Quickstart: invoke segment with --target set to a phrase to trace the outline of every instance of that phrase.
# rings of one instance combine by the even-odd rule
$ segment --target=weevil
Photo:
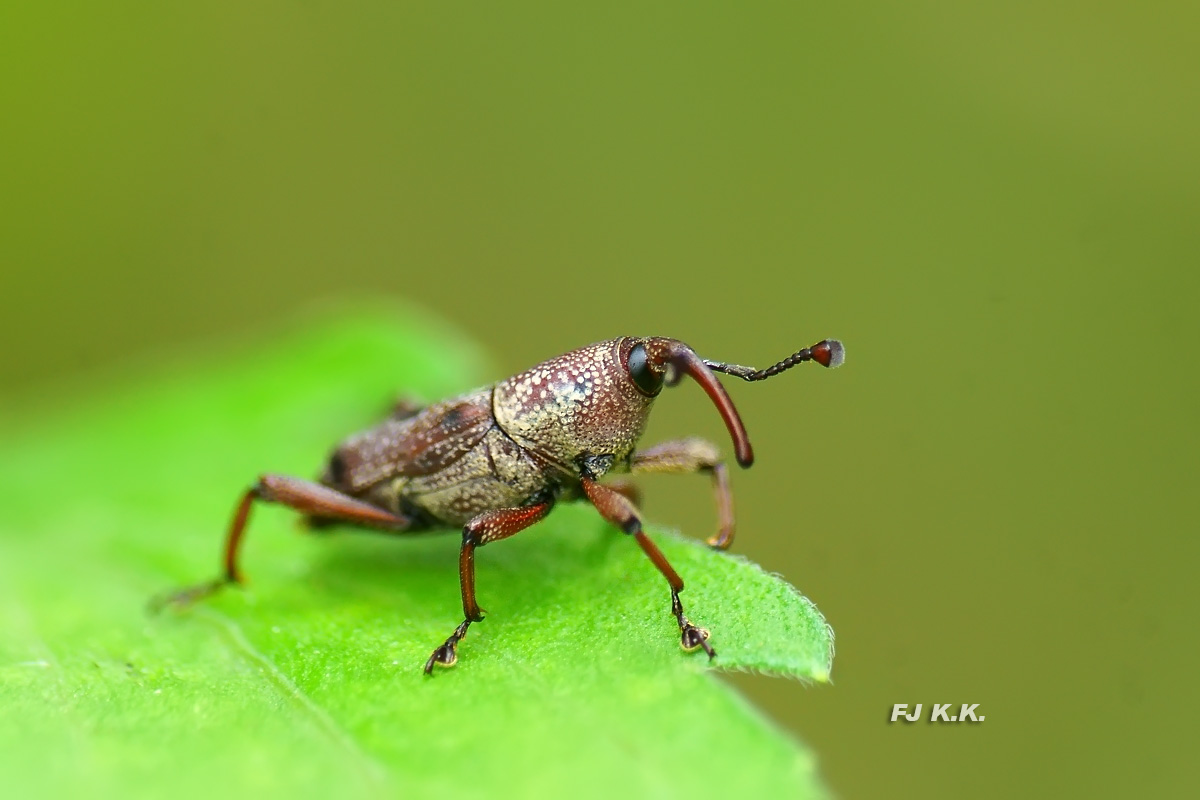
[[[303,514],[312,527],[346,523],[402,534],[435,528],[462,528],[459,569],[464,620],[424,663],[425,674],[457,663],[457,647],[471,625],[484,619],[475,589],[475,550],[511,536],[543,519],[557,502],[587,500],[609,522],[633,538],[669,583],[671,606],[684,651],[702,649],[713,658],[709,632],[688,620],[679,597],[685,583],[643,529],[637,489],[625,479],[602,484],[600,479],[616,474],[708,472],[712,479],[719,517],[718,531],[707,544],[725,551],[734,539],[734,514],[727,470],[715,445],[695,437],[637,450],[651,407],[663,388],[689,376],[701,386],[718,410],[731,437],[737,463],[744,468],[754,463],[753,450],[739,414],[714,372],[758,382],[810,360],[832,369],[844,361],[844,348],[838,340],[826,339],[762,370],[700,358],[690,346],[675,339],[623,337],[573,350],[498,383],[425,407],[403,401],[378,425],[349,437],[335,448],[317,482],[276,474],[264,474],[241,496],[227,531],[220,578],[169,594],[154,605],[187,605],[227,586],[244,582],[237,558],[252,507],[258,501],[282,504]]]

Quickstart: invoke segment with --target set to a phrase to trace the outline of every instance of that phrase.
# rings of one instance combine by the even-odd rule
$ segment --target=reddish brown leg
[[[237,506],[228,530],[223,561],[223,574],[218,578],[159,597],[151,602],[151,608],[157,610],[167,605],[184,607],[215,593],[226,585],[244,583],[237,563],[239,550],[253,504],[257,500],[282,504],[310,516],[396,530],[402,529],[410,523],[408,519],[351,497],[328,487],[308,481],[283,475],[265,474],[244,493]]]
[[[672,610],[681,631],[681,645],[688,653],[702,647],[710,659],[715,656],[715,652],[708,643],[709,632],[692,624],[684,614],[679,595],[685,584],[659,549],[645,534],[635,508],[625,496],[584,476],[581,481],[585,494],[604,518],[627,533],[633,535],[645,553],[667,580],[671,590]]]
[[[605,485],[609,488],[625,497],[632,504],[635,509],[640,509],[642,502],[642,494],[639,487],[632,482],[624,479],[616,479]]]
[[[553,506],[551,501],[525,507],[501,509],[481,513],[464,526],[462,544],[460,551],[460,581],[463,607],[465,619],[442,645],[435,649],[424,666],[424,673],[432,675],[435,666],[453,667],[457,660],[456,645],[464,638],[471,623],[481,621],[484,613],[476,601],[474,552],[477,547],[509,537],[531,526],[545,517]]]
[[[708,472],[712,473],[719,523],[718,533],[707,541],[708,546],[726,551],[733,542],[735,530],[732,496],[730,490],[727,470],[724,463],[720,461],[718,448],[705,440],[694,438],[670,441],[634,453],[630,470],[634,473],[683,473]]]

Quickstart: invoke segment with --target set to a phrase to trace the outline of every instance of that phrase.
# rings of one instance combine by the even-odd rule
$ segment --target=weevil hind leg
[[[545,517],[553,507],[553,501],[548,500],[529,506],[494,510],[482,513],[475,517],[464,526],[459,568],[464,620],[444,643],[435,649],[425,664],[423,670],[426,675],[432,675],[435,667],[452,667],[457,661],[457,645],[465,636],[470,625],[483,619],[483,611],[476,602],[474,552],[477,547],[512,536],[531,526]]]
[[[257,501],[277,503],[299,511],[309,517],[401,531],[409,525],[410,520],[317,483],[283,475],[265,473],[240,498],[227,532],[221,575],[217,578],[156,597],[150,602],[150,611],[155,612],[167,607],[184,608],[216,593],[226,586],[243,584],[243,577],[238,567],[238,555],[253,504]]]
[[[680,643],[684,650],[690,652],[702,648],[711,660],[717,654],[708,642],[710,634],[706,629],[696,626],[685,616],[679,595],[684,587],[683,581],[657,546],[645,534],[635,508],[625,495],[584,476],[581,484],[588,499],[605,519],[633,537],[655,566],[666,579],[671,591],[671,611],[680,629]]]
[[[177,590],[157,595],[150,600],[147,607],[150,614],[157,614],[168,607],[183,609],[217,593],[231,583],[227,577],[221,577],[206,582],[190,586]]]

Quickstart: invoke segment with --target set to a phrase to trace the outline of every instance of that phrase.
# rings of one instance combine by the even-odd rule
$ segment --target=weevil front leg
[[[732,496],[729,485],[727,469],[719,457],[719,450],[715,445],[698,437],[665,442],[645,450],[635,452],[631,461],[631,472],[635,474],[658,473],[685,473],[708,472],[712,475],[719,522],[718,533],[707,541],[708,546],[721,550],[727,550],[733,542],[735,530]]]
[[[625,497],[636,508],[640,508],[642,504],[642,493],[639,486],[632,481],[620,478],[605,484],[609,488]]]
[[[320,484],[284,475],[265,474],[242,495],[229,526],[224,552],[222,575],[216,579],[179,590],[154,599],[151,603],[151,610],[157,610],[169,605],[184,607],[213,594],[228,585],[244,583],[238,565],[238,554],[254,501],[262,501],[282,504],[312,517],[353,523],[392,530],[402,530],[412,523],[409,519],[372,505]]]
[[[684,583],[657,546],[646,536],[636,509],[625,495],[584,476],[580,481],[587,497],[605,519],[633,536],[646,554],[666,579],[671,589],[671,612],[675,616],[681,632],[681,646],[689,652],[702,648],[711,660],[716,654],[707,641],[710,635],[708,631],[693,624],[684,614],[679,594],[684,589]]]
[[[424,673],[431,676],[435,666],[453,667],[457,660],[457,645],[464,638],[471,623],[481,621],[484,613],[476,601],[474,552],[477,547],[512,536],[540,521],[549,513],[553,503],[549,501],[525,507],[500,509],[481,513],[464,526],[459,565],[462,600],[465,619],[442,645],[435,649],[425,664]]]

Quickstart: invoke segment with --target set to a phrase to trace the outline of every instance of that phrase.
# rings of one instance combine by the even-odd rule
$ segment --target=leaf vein
[[[214,625],[230,647],[249,662],[258,667],[267,680],[295,709],[308,718],[323,735],[352,758],[354,766],[367,788],[375,794],[382,790],[386,781],[387,770],[366,752],[360,744],[323,708],[313,700],[248,639],[239,625],[233,619],[209,609],[197,609],[196,614]]]

